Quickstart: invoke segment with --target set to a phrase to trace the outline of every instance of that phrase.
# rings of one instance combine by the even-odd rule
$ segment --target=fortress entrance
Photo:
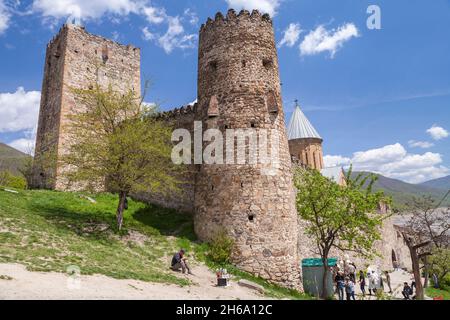
[[[392,258],[392,265],[395,269],[397,263],[397,267],[399,263],[399,262],[397,258],[397,256],[393,248],[392,250],[392,254],[391,252]]]

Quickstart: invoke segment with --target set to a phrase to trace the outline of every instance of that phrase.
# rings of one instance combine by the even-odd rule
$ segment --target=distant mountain
[[[374,186],[374,190],[383,190],[385,194],[391,196],[393,199],[394,204],[394,208],[403,209],[407,207],[411,202],[414,197],[425,195],[429,195],[434,199],[438,201],[442,199],[446,192],[446,190],[432,187],[427,185],[419,184],[412,184],[408,183],[395,179],[390,178],[377,174],[378,179]],[[442,205],[450,205],[450,199],[448,198]],[[353,175],[355,177],[360,173],[358,172],[354,172]],[[365,174],[370,174],[366,172],[362,172]]]
[[[421,186],[430,187],[438,189],[443,189],[448,191],[450,188],[450,176],[446,176],[446,177],[441,178],[428,181],[420,184]]]
[[[18,169],[22,166],[25,160],[30,156],[26,154],[7,145],[3,143],[0,143],[0,170],[8,170],[15,174],[19,173]]]

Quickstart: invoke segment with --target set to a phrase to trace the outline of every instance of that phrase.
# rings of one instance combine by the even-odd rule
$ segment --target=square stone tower
[[[70,145],[67,138],[66,129],[68,121],[68,115],[83,111],[84,106],[76,102],[72,88],[86,89],[98,83],[102,87],[112,86],[115,90],[125,92],[129,90],[135,91],[137,96],[141,94],[140,83],[140,49],[129,45],[122,45],[108,39],[88,33],[83,27],[66,23],[48,45],[46,54],[39,119],[35,152],[35,164],[33,175],[33,187],[62,190],[67,190],[67,185],[60,176],[62,168],[58,166],[58,160],[67,150]],[[42,162],[48,164],[43,166]]]

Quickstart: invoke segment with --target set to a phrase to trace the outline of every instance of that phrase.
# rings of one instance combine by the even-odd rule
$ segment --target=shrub
[[[440,286],[442,289],[450,292],[450,274],[447,274],[443,279],[441,282]]]
[[[376,290],[376,299],[379,300],[391,300],[392,298],[391,296],[386,294],[382,288],[378,290]]]
[[[8,171],[1,171],[0,174],[0,185],[6,187],[18,189],[22,190],[27,188],[27,183],[25,178],[21,176],[16,176],[11,173]]]
[[[232,251],[234,244],[234,240],[228,236],[224,230],[221,230],[215,235],[210,243],[209,250],[206,256],[213,262],[220,265],[224,265],[230,263]]]
[[[434,249],[430,258],[429,261],[431,265],[431,274],[435,273],[439,279],[439,286],[442,288],[446,287],[450,287],[450,272],[448,271],[450,258],[450,249],[446,248],[438,248]]]

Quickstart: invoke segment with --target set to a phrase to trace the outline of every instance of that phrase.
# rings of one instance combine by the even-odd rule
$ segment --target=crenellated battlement
[[[59,30],[57,34],[53,36],[51,40],[47,43],[47,48],[51,47],[57,40],[62,34],[64,30],[65,30],[67,25],[65,23]]]
[[[189,105],[183,106],[179,108],[175,108],[175,109],[163,112],[160,112],[157,116],[157,118],[169,120],[171,119],[175,119],[181,116],[183,116],[195,114],[195,112],[197,108],[197,103],[193,104],[195,105]]]
[[[70,29],[77,29],[83,32],[86,36],[108,44],[115,47],[119,47],[124,49],[125,50],[129,51],[138,52],[140,53],[140,48],[129,44],[124,44],[118,43],[118,42],[111,39],[109,39],[99,35],[94,35],[87,32],[84,26],[81,26],[73,24],[63,24],[62,26],[56,35],[48,42],[47,47],[48,48],[52,46],[61,36],[65,32],[66,32]]]
[[[251,13],[247,10],[241,10],[237,15],[235,9],[229,9],[225,17],[221,12],[217,12],[214,19],[208,18],[206,23],[202,24],[200,29],[200,33],[204,32],[214,26],[221,25],[225,25],[233,22],[237,22],[246,20],[249,21],[261,22],[266,22],[272,25],[272,20],[269,14],[262,14],[257,10],[253,10]]]

